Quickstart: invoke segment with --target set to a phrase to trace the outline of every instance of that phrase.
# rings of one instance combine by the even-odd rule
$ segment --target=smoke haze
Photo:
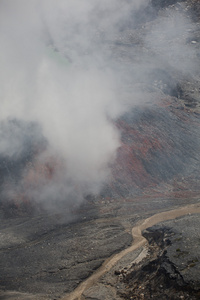
[[[140,1],[136,0],[128,1],[114,0],[110,1],[78,0],[66,0],[57,1],[49,0],[16,0],[1,0],[0,5],[0,60],[1,66],[0,75],[1,85],[0,96],[1,102],[0,125],[0,135],[1,139],[0,154],[4,161],[9,160],[16,161],[23,158],[23,163],[19,169],[15,178],[9,172],[8,181],[3,190],[8,200],[18,194],[22,194],[26,197],[35,201],[44,202],[50,207],[53,200],[65,200],[69,203],[80,203],[85,195],[98,193],[104,183],[108,180],[110,172],[110,165],[114,162],[117,150],[120,146],[120,135],[113,122],[128,109],[140,101],[145,101],[143,92],[134,87],[139,77],[144,79],[148,70],[160,64],[169,64],[176,65],[178,70],[184,71],[188,70],[193,53],[189,45],[184,47],[179,42],[178,36],[183,35],[191,22],[179,13],[166,15],[158,17],[153,28],[147,28],[144,43],[149,50],[158,54],[160,60],[155,62],[145,58],[150,54],[133,52],[142,63],[131,63],[127,71],[113,59],[113,50],[108,41],[113,40],[125,30],[128,25],[134,26],[134,16],[141,7],[145,7],[149,4],[148,0]],[[127,100],[123,93],[126,87],[126,79],[132,96]],[[172,24],[172,18],[176,25],[176,32]],[[168,47],[170,39],[172,47]]]

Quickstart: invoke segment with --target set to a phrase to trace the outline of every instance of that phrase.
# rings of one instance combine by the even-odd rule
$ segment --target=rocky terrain
[[[199,213],[200,209],[199,204],[184,207],[170,211],[156,214],[144,220],[132,228],[133,241],[132,245],[109,259],[91,276],[84,282],[73,292],[64,297],[63,300],[67,299],[72,300],[77,299],[81,299],[82,295],[86,299],[152,299],[150,298],[158,299],[162,297],[165,299],[186,299],[197,299],[199,294],[198,281],[197,277],[198,275],[198,258],[197,252],[199,247],[198,238],[198,233],[194,234],[192,238],[187,237],[198,227],[198,223],[194,226],[198,217],[195,220],[195,215],[191,217],[191,213]],[[184,264],[182,259],[176,255],[180,248],[174,248],[177,246],[176,242],[180,242],[180,236],[174,238],[172,243],[171,236],[177,234],[183,235],[183,224],[186,219],[189,227],[186,231],[187,238],[184,247],[191,251],[184,251],[188,256],[188,261]],[[163,220],[176,219],[177,220],[166,223],[172,226],[167,228],[161,224],[165,221]],[[195,247],[187,246],[191,241],[195,243]],[[190,216],[190,221],[185,217],[178,219],[186,214]],[[159,222],[161,222],[155,231],[153,226]],[[196,262],[190,265],[191,259]],[[196,267],[192,271],[190,267]],[[173,245],[172,250],[170,245]],[[178,226],[179,230],[176,230]]]
[[[200,40],[200,1],[154,0],[131,17],[117,36],[97,32],[97,38],[102,38],[104,51],[112,50],[112,61],[117,73],[124,74],[118,79],[121,83],[118,97],[123,97],[125,104],[135,100],[134,108],[120,116],[113,124],[121,133],[121,142],[115,161],[111,166],[112,171],[109,180],[103,187],[99,195],[87,195],[81,206],[72,205],[70,209],[62,203],[61,209],[54,212],[47,212],[43,207],[28,201],[21,190],[17,198],[7,199],[1,191],[0,214],[1,220],[0,231],[0,299],[56,299],[65,298],[100,267],[106,259],[132,245],[131,229],[139,222],[155,214],[199,202],[200,156],[200,83],[199,62]],[[98,281],[99,287],[91,287],[81,296],[87,299],[171,299],[198,299],[200,295],[199,276],[200,272],[199,241],[199,213],[160,223],[143,231],[143,235],[148,241],[149,247],[141,247],[124,257],[106,274]],[[45,139],[37,133],[39,129],[36,124],[26,124],[17,121],[14,127],[29,138],[29,125],[32,133],[27,146],[29,150],[13,161],[6,161],[4,157],[0,157],[0,184],[2,188],[12,179],[17,183],[23,172],[23,168],[28,165],[30,170],[36,170],[43,174],[45,178],[51,178],[53,168],[59,164],[53,160],[40,166],[33,166],[33,159],[45,145]],[[190,21],[184,25],[184,29],[174,35],[170,32],[167,43],[163,42],[162,33],[155,33],[153,45],[150,38],[153,27],[160,28],[160,18],[167,15],[170,20],[174,12],[183,14]],[[3,125],[8,132],[13,125],[12,121]],[[174,44],[178,44],[183,51],[178,56]]]
[[[199,215],[190,216],[192,215],[175,220],[166,222],[149,228],[142,233],[147,238],[149,245],[147,257],[140,262],[132,265],[131,267],[120,270],[121,280],[124,284],[124,290],[119,292],[120,296],[125,299],[162,299],[199,299],[199,235],[198,231],[199,221],[200,220]]]

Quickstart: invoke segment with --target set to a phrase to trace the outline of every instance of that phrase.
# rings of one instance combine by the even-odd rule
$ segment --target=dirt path
[[[189,205],[181,208],[156,214],[144,220],[139,222],[136,226],[132,228],[133,244],[131,246],[117,254],[106,260],[100,268],[87,279],[83,282],[71,293],[64,296],[61,300],[83,300],[84,298],[82,295],[85,290],[86,290],[96,283],[101,276],[107,272],[124,256],[130,252],[133,251],[147,243],[146,239],[142,236],[141,232],[145,229],[154,225],[160,222],[172,219],[188,214],[196,213],[200,213],[200,204],[192,204],[194,205]]]

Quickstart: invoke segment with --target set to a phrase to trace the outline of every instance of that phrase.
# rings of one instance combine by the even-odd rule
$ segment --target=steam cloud
[[[48,0],[1,0],[0,5],[0,79],[1,83],[0,96],[1,102],[0,125],[0,155],[3,162],[13,161],[17,169],[15,178],[12,174],[12,166],[8,172],[8,179],[4,189],[4,197],[10,199],[25,190],[27,198],[40,202],[47,202],[49,207],[53,200],[65,200],[69,203],[78,203],[89,193],[98,193],[110,174],[110,164],[114,162],[116,152],[120,144],[120,136],[114,125],[114,120],[120,116],[128,107],[132,106],[138,101],[144,100],[141,92],[132,87],[131,91],[132,97],[128,99],[118,94],[119,90],[123,91],[126,76],[133,87],[137,76],[144,78],[147,71],[159,63],[150,61],[140,64],[132,62],[127,72],[119,68],[119,62],[115,64],[112,58],[113,53],[108,41],[113,39],[127,26],[128,20],[134,25],[134,13],[141,8],[149,4],[148,0],[136,0],[128,1],[116,0],[108,1],[84,0],[62,0],[58,1]],[[171,25],[171,14],[162,16],[157,20],[152,28],[147,28],[145,42],[148,49],[157,53],[162,63],[169,63],[172,57],[176,62],[177,68],[182,70],[184,65],[180,60],[180,47],[184,62],[191,50],[188,46],[184,48],[175,41],[185,30],[188,25],[183,16],[176,13],[172,18],[178,23],[176,32]],[[141,61],[145,60],[146,55],[137,53]],[[169,38],[173,39],[170,50],[167,47]],[[24,162],[16,166],[16,162],[20,160]]]

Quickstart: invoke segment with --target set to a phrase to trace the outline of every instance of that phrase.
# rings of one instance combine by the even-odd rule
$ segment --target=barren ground
[[[15,218],[7,220],[1,223],[1,249],[0,253],[1,259],[1,299],[28,299],[25,293],[29,294],[30,299],[58,299],[67,293],[71,292],[83,281],[93,273],[96,269],[100,267],[105,260],[112,255],[131,245],[132,241],[131,231],[133,226],[140,220],[162,211],[193,203],[198,202],[198,199],[162,199],[148,199],[146,200],[136,199],[130,203],[108,203],[103,205],[105,211],[101,212],[101,216],[90,218],[90,209],[87,207],[81,211],[81,216],[83,220],[80,219],[73,223],[69,224],[64,222],[64,219],[60,224],[58,215],[47,215],[29,219]],[[102,209],[102,203],[94,204],[96,211]],[[21,294],[14,293],[9,291],[17,291]]]
[[[159,54],[147,48],[143,40],[148,29],[155,24],[156,20],[170,6],[166,1],[152,1],[157,11],[148,21],[141,11],[141,23],[136,27],[125,30],[118,36],[105,43],[105,47],[113,48],[113,58],[129,79],[125,81],[123,92],[128,100],[132,97],[131,88],[133,84],[142,87],[148,101],[119,118],[115,124],[121,132],[121,143],[109,183],[104,186],[100,195],[87,197],[82,206],[71,211],[65,206],[61,212],[51,213],[40,211],[32,214],[31,206],[0,203],[0,300],[35,299],[39,300],[50,299],[147,299],[161,299],[161,295],[167,299],[199,299],[199,284],[200,262],[199,256],[195,256],[192,249],[199,253],[199,236],[195,234],[199,228],[199,214],[184,217],[173,221],[162,222],[157,227],[153,225],[169,217],[160,213],[176,209],[181,212],[183,205],[189,207],[193,204],[199,204],[200,178],[199,170],[200,166],[200,101],[199,86],[200,82],[199,67],[200,31],[200,4],[196,1],[169,1],[175,10],[181,10],[183,2],[186,14],[191,15],[196,26],[190,33],[190,39],[184,40],[185,44],[194,47],[194,60],[197,64],[193,74],[185,76],[164,62],[162,68],[157,69],[154,63],[161,60]],[[138,238],[132,235],[132,229],[143,220],[155,220],[150,217],[158,213],[158,219],[138,229],[142,230],[149,226],[154,226],[143,233],[150,246],[142,249],[145,240],[141,238],[141,247],[124,255],[112,256],[130,247]],[[141,78],[134,78],[134,64],[131,70],[131,62],[138,60],[137,53],[143,53],[142,63],[154,62],[146,81],[141,82]],[[68,296],[80,285],[81,290],[89,281],[88,289],[83,289],[83,295]],[[1,165],[1,175],[6,171]],[[89,277],[93,274],[103,275],[94,277]],[[104,261],[108,261],[108,271]],[[196,278],[192,278],[195,270]],[[179,36],[180,41],[185,37]]]

